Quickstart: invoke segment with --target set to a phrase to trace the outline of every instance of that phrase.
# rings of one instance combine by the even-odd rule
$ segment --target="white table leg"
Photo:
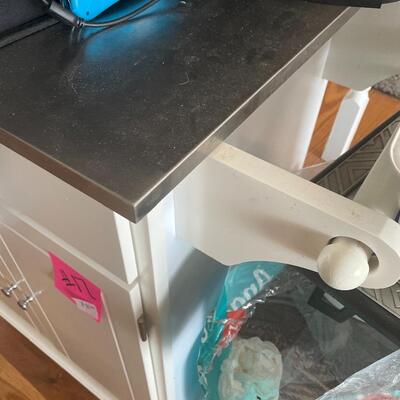
[[[356,90],[350,90],[349,92],[344,98],[341,104],[332,129],[323,153],[321,158],[326,161],[333,161],[350,148],[350,146],[356,132],[369,101],[369,93],[370,87],[365,90],[358,91]]]

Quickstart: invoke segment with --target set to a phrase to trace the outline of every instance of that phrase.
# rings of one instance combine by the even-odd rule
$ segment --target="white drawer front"
[[[9,207],[26,216],[70,245],[80,251],[124,281],[130,283],[137,277],[137,273],[131,237],[129,221],[79,191],[16,153],[0,145],[0,197]]]
[[[88,265],[19,219],[7,216],[7,225],[0,224],[0,231],[20,268],[23,276],[29,284],[32,292],[44,291],[36,298],[61,341],[69,357],[74,362],[91,376],[117,400],[149,400],[148,388],[137,325],[138,307],[132,304],[132,293],[116,284],[96,271],[93,267]],[[48,252],[52,252],[86,278],[102,289],[103,299],[103,316],[101,321],[97,322],[77,308],[75,304],[54,287],[53,268]],[[107,393],[103,398],[110,399]]]

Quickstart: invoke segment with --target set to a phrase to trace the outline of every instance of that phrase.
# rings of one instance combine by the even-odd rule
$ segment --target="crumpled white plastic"
[[[262,341],[259,337],[255,337],[248,339],[237,338],[233,341],[231,351],[228,358],[222,363],[218,386],[220,400],[275,400],[279,399],[279,388],[282,375],[282,359],[279,351],[273,343],[266,341]]]
[[[322,396],[317,400],[391,400],[400,399],[400,350],[395,352],[378,361],[351,376],[338,386]]]

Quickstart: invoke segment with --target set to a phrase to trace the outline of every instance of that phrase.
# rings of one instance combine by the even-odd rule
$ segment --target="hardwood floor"
[[[11,326],[4,320],[0,317],[0,400],[93,400],[97,398],[89,392],[78,382],[62,369],[28,340]],[[17,392],[13,392],[11,388],[16,388],[23,392],[25,397],[21,397]],[[4,375],[1,374],[2,364],[6,365]],[[22,385],[23,380],[29,382],[30,388],[26,385]],[[6,393],[12,393],[15,397],[9,396],[5,396]],[[7,373],[13,369],[14,373]]]
[[[91,394],[67,373],[33,345],[0,317],[0,400],[91,400],[96,398]],[[346,93],[348,89],[329,83],[307,157],[307,166],[321,162],[320,157],[332,125],[341,100]],[[377,126],[400,109],[400,101],[376,91],[370,91],[370,103],[362,120],[354,141],[358,140],[370,132]]]
[[[45,398],[35,389],[33,385],[26,380],[4,357],[0,355],[0,399],[25,400],[45,400]]]

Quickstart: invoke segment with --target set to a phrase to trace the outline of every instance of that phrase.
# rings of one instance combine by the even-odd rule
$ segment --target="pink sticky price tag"
[[[70,266],[54,254],[49,252],[53,267],[54,275],[54,281],[55,287],[67,297],[71,301],[76,305],[79,310],[83,311],[98,322],[100,322],[102,317],[102,310],[101,289]]]

